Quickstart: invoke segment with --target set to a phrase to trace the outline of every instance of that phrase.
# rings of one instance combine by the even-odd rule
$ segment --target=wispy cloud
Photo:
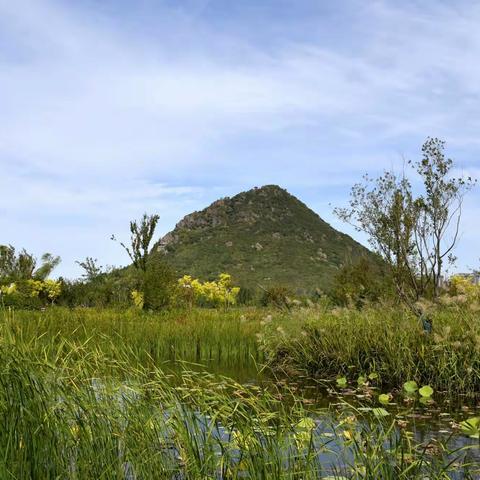
[[[161,211],[165,230],[191,208],[200,208],[218,196],[263,183],[280,183],[324,209],[330,199],[315,200],[311,191],[325,192],[336,201],[346,197],[348,186],[366,170],[378,170],[401,162],[401,155],[414,156],[426,135],[442,136],[465,171],[479,169],[479,98],[480,8],[473,2],[452,3],[375,1],[371,2],[350,1],[324,12],[312,1],[244,3],[232,15],[225,2],[148,2],[131,12],[132,6],[119,2],[87,3],[46,0],[0,1],[0,187],[5,199],[0,218],[0,241],[42,249],[58,247],[65,260],[64,273],[74,274],[73,255],[94,255],[101,239],[144,210]],[[83,238],[64,227],[76,221],[83,224]],[[475,252],[466,249],[461,262],[471,262]],[[342,33],[334,30],[331,20],[344,21]],[[119,254],[108,254],[111,264],[122,261]],[[330,212],[318,212],[329,219]]]

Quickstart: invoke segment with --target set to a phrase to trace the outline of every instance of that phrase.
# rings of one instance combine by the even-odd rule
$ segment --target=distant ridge
[[[311,291],[317,288],[325,290],[329,288],[338,269],[347,261],[354,261],[361,256],[374,257],[372,253],[349,236],[334,229],[298,199],[277,185],[267,185],[240,193],[231,198],[221,198],[203,210],[187,215],[176,225],[175,229],[167,234],[156,244],[154,251],[164,253],[167,260],[180,274],[189,274],[202,279],[210,279],[222,272],[229,272],[238,284],[254,288],[258,286],[284,285],[298,291]]]

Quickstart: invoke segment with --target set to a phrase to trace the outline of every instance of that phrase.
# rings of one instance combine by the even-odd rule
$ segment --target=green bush
[[[67,306],[71,308],[78,306],[89,307],[120,307],[124,308],[131,305],[131,291],[138,288],[139,282],[135,271],[131,268],[113,270],[108,273],[104,273],[91,280],[83,280],[71,281],[62,279],[62,292],[57,303],[63,306]]]
[[[273,306],[279,308],[289,308],[291,303],[291,299],[293,295],[290,289],[286,287],[282,286],[273,286],[264,290],[264,291],[260,301],[261,305],[266,307],[269,306]]]
[[[167,265],[163,260],[157,256],[153,256],[149,258],[143,280],[144,305],[144,309],[157,310],[171,306],[176,288],[176,277],[172,268]]]
[[[361,307],[367,303],[372,303],[377,302],[383,298],[391,297],[393,292],[393,287],[392,280],[385,271],[385,269],[374,263],[369,259],[362,258],[355,263],[349,263],[343,266],[334,279],[333,285],[330,294],[335,304],[345,306],[353,306],[357,308]]]
[[[240,305],[253,305],[255,301],[256,294],[255,290],[249,287],[243,286],[241,286],[240,289],[238,296],[237,303]]]

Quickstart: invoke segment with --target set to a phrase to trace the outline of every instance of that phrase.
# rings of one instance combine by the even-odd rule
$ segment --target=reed
[[[258,348],[255,335],[260,329],[257,314],[252,310],[221,310],[213,309],[169,310],[158,313],[149,313],[136,310],[78,309],[52,308],[42,312],[16,311],[11,322],[13,328],[17,329],[23,340],[49,344],[53,341],[62,342],[67,341],[76,345],[87,344],[92,351],[100,351],[114,358],[121,351],[139,365],[159,365],[170,361],[221,364],[223,368],[235,367],[240,370],[254,367],[255,363],[263,360],[262,354]]]
[[[66,311],[40,316],[6,315],[0,327],[0,471],[2,478],[33,479],[67,478],[76,479],[138,479],[142,478],[181,479],[315,479],[319,478],[384,479],[448,478],[453,471],[462,472],[463,478],[477,478],[469,450],[449,451],[447,444],[435,449],[419,445],[388,418],[342,405],[335,409],[307,409],[300,398],[287,389],[247,386],[230,379],[206,373],[185,370],[168,374],[152,362],[143,363],[144,358],[139,346],[132,349],[116,329],[108,333],[110,313],[98,320],[103,326],[93,334],[87,335],[87,326],[72,328],[80,318],[68,320]],[[249,325],[239,314],[237,327]],[[47,324],[53,321],[51,314],[62,327]],[[126,332],[134,332],[135,328],[124,326]],[[233,326],[238,313],[232,313]]]
[[[378,374],[377,382],[387,388],[400,388],[405,381],[415,380],[420,384],[428,384],[438,391],[444,391],[450,395],[473,394],[480,390],[480,316],[478,312],[458,309],[443,309],[433,315],[433,331],[427,334],[418,320],[404,311],[378,307],[361,311],[344,309],[340,311],[306,309],[291,313],[288,320],[281,316],[268,323],[261,334],[261,344],[270,365],[290,374],[302,373],[315,378],[333,378],[345,375],[349,381],[356,383],[358,377],[374,373]]]

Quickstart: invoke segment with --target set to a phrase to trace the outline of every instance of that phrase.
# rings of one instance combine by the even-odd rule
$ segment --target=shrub
[[[139,290],[133,290],[131,293],[131,297],[135,306],[139,309],[143,309],[144,305],[144,295],[143,293],[138,291]]]
[[[392,281],[382,268],[365,258],[362,258],[355,263],[346,264],[338,273],[334,280],[332,289],[330,293],[332,299],[336,304],[344,306],[354,306],[358,308],[362,306],[366,303],[379,301],[381,298],[391,296],[393,289]]]
[[[184,302],[191,306],[195,304],[211,306],[226,306],[235,305],[241,288],[232,286],[231,276],[226,273],[221,273],[216,281],[209,281],[202,283],[198,279],[194,279],[187,274],[178,280],[179,293]]]
[[[291,304],[292,293],[287,287],[281,286],[274,286],[264,290],[263,294],[260,301],[262,306],[273,306],[279,308],[289,308]]]
[[[60,281],[50,280],[37,280],[30,279],[26,280],[20,280],[9,285],[0,286],[4,306],[11,306],[19,308],[39,308],[48,303],[54,303],[61,293],[62,286]]]
[[[140,284],[136,274],[130,267],[125,269],[112,269],[110,272],[99,275],[93,279],[89,280],[70,281],[61,279],[62,285],[62,292],[58,300],[59,305],[71,307],[79,306],[88,307],[106,307],[110,306],[121,307],[128,307],[131,303],[131,292],[136,289],[141,290]]]
[[[240,289],[237,300],[238,305],[250,305],[254,303],[255,299],[255,292],[252,288],[242,286]]]
[[[153,310],[159,310],[169,306],[172,302],[176,285],[173,271],[162,259],[157,256],[149,257],[143,279],[143,285],[144,303],[143,308]]]
[[[463,303],[472,303],[480,301],[480,286],[473,283],[472,279],[467,277],[458,275],[453,275],[449,282],[449,286],[448,293],[459,301],[463,301]]]

